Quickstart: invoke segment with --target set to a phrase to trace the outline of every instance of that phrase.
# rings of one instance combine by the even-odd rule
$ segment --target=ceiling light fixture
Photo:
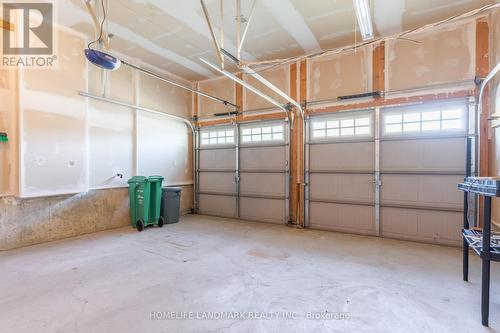
[[[373,27],[371,17],[371,13],[369,5],[368,0],[353,0],[354,5],[356,13],[358,23],[363,40],[373,39],[374,37]]]

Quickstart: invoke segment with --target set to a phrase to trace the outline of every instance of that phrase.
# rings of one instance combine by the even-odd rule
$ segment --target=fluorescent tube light
[[[368,0],[353,0],[359,27],[363,40],[366,40],[374,38],[373,25],[372,27],[371,13],[369,5]]]

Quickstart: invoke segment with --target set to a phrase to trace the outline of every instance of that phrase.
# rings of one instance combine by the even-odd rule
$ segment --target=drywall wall
[[[258,73],[278,88],[287,94],[290,94],[290,72],[288,64],[277,67]],[[251,110],[271,108],[276,108],[275,106],[261,97],[246,89],[243,89],[244,110]],[[274,99],[279,102],[285,104],[288,102],[271,90],[251,75],[245,75],[244,76],[245,81]]]
[[[103,188],[127,186],[127,181],[134,173],[134,124],[135,110],[103,102],[90,99],[88,103],[89,162],[89,174],[90,188]],[[130,68],[124,67],[117,71],[104,71],[94,66],[89,66],[89,83],[88,88],[90,92],[96,95],[102,95],[120,101],[133,104],[134,100],[133,74]],[[116,175],[122,174],[123,178]]]
[[[192,132],[185,124],[178,121],[169,119],[161,115],[143,112],[138,114],[137,132],[138,130],[138,174],[145,175],[159,175],[164,177],[164,183],[171,185],[185,184],[193,182],[191,157],[191,142]]]
[[[97,101],[89,101],[89,106],[88,110],[89,116],[89,166],[90,188],[98,188],[127,186],[127,180],[134,174],[134,160],[133,156],[134,146],[134,110]],[[120,173],[122,177],[117,176]]]
[[[318,101],[335,99],[339,96],[365,93],[371,91],[372,83],[372,46],[367,46],[356,49],[357,50],[339,54],[317,57],[308,60],[308,64],[309,68],[308,73],[309,76],[308,81],[309,85],[308,98],[309,101]]]
[[[133,104],[134,102],[134,79],[133,70],[129,67],[125,66],[121,66],[119,70],[113,71],[104,70],[92,65],[88,65],[88,91],[92,94],[113,99],[126,103]]]
[[[139,171],[147,175],[158,174],[163,175],[167,184],[192,184],[190,132],[185,124],[166,117],[81,97],[77,92],[84,91],[132,104],[142,100],[143,106],[189,118],[191,114],[191,94],[159,83],[148,77],[141,77],[125,65],[119,71],[107,72],[88,65],[83,53],[89,38],[67,28],[55,26],[58,66],[51,69],[26,69],[0,72],[0,97],[0,119],[11,139],[8,144],[0,144],[0,196],[18,194],[14,184],[21,183],[20,198],[8,196],[0,200],[0,250],[24,246],[121,226],[129,225],[127,188],[127,180],[137,172],[135,152],[140,151]],[[183,214],[192,208],[193,188],[189,185],[182,188],[181,207]],[[16,175],[18,159],[22,173]],[[136,148],[137,134],[142,136]],[[22,154],[17,158],[17,146]],[[123,178],[116,177],[117,172],[123,174]],[[16,119],[20,119],[18,132]],[[22,141],[15,142],[18,135]]]
[[[0,142],[0,196],[12,195],[17,193],[17,176],[18,172],[17,153],[17,137],[16,133],[17,121],[17,114],[16,110],[17,100],[17,79],[18,71],[15,69],[0,69],[0,132],[5,132],[8,136],[8,142]]]
[[[174,185],[193,183],[192,170],[192,131],[186,124],[158,114],[139,112],[137,118],[137,132],[138,174],[145,175],[163,175],[165,184]],[[189,119],[191,118],[192,100],[191,92],[143,74],[139,78],[138,103],[143,107]]]
[[[233,103],[235,102],[235,85],[233,81],[225,77],[220,77],[215,79],[204,81],[198,83],[198,89],[206,93],[223,99]],[[231,106],[226,106],[221,103],[199,95],[198,100],[198,115],[201,117],[211,116],[216,113],[226,112],[232,110]]]
[[[20,116],[20,193],[22,197],[29,197],[82,192],[88,190],[87,153],[87,101],[76,93],[87,89],[87,63],[82,55],[86,42],[82,36],[72,33],[68,30],[55,28],[54,32],[58,42],[55,53],[58,57],[57,67],[47,69],[36,69],[28,68],[20,70],[19,108]]]
[[[18,171],[19,167],[18,162],[18,138],[17,134],[18,118],[17,113],[19,93],[18,95],[19,70],[16,68],[12,68],[0,66],[0,132],[5,132],[8,136],[8,142],[0,142],[0,197],[18,194]],[[10,36],[11,40],[16,43],[19,37],[17,33],[11,31]],[[0,56],[3,56],[3,47],[0,47]],[[3,36],[0,36],[0,41],[2,41]]]
[[[140,88],[138,104],[143,107],[152,109],[189,119],[191,118],[191,92],[159,80],[144,74],[140,74],[139,81],[139,88]],[[181,82],[187,86],[189,86],[189,83]]]
[[[388,40],[385,47],[386,51],[386,90],[392,91],[408,89],[431,85],[469,80],[473,79],[475,75],[475,19],[467,21],[462,21],[434,30],[418,34],[413,34],[404,39]]]
[[[135,174],[146,175],[160,175],[165,177],[165,183],[174,185],[192,182],[191,151],[191,130],[183,123],[164,116],[143,111],[136,111],[132,109],[99,101],[89,100],[89,134],[90,188],[103,188],[127,186],[127,180]],[[191,96],[190,92],[124,66],[120,70],[112,72],[104,72],[94,66],[89,66],[89,89],[92,93],[130,104],[136,103],[142,107],[161,112],[171,114],[189,119],[191,115]],[[135,129],[137,125],[137,160],[138,170],[135,170]],[[117,174],[124,175],[121,179]]]

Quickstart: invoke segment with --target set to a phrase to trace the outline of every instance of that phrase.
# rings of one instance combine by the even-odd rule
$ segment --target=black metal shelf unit
[[[463,183],[458,184],[458,188],[464,192],[464,226],[462,231],[463,237],[463,280],[468,282],[469,250],[469,246],[479,255],[482,261],[481,303],[481,310],[482,324],[488,327],[489,317],[489,301],[490,279],[490,265],[491,261],[500,261],[500,235],[496,234],[492,235],[491,228],[491,205],[492,197],[500,197],[500,178],[470,177],[466,177]],[[482,231],[469,227],[467,211],[468,211],[468,196],[472,193],[484,197],[483,210],[483,227]]]
[[[464,238],[467,242],[469,247],[473,249],[477,255],[481,257],[482,251],[483,234],[481,230],[467,229],[463,229],[462,233]],[[490,260],[500,262],[500,234],[492,234],[490,241]]]

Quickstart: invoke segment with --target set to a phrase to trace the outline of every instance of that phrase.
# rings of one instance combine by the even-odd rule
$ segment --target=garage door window
[[[389,112],[384,115],[383,126],[385,134],[409,134],[433,132],[437,132],[460,131],[465,129],[465,107],[460,106],[448,107],[417,110],[412,109],[398,112]]]
[[[312,122],[312,132],[313,138],[333,138],[338,137],[361,136],[371,136],[371,117],[367,116],[359,116],[361,117],[341,118],[335,118],[316,120]]]
[[[243,143],[260,142],[267,142],[284,141],[284,125],[276,125],[274,126],[267,126],[259,127],[243,128],[242,131],[241,139]]]
[[[201,133],[201,144],[204,145],[215,145],[232,144],[235,142],[234,133],[234,129],[229,130],[207,131]]]

